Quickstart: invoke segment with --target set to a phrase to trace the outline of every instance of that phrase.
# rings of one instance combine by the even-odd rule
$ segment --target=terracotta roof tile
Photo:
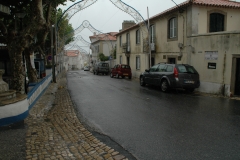
[[[220,7],[235,8],[240,8],[240,3],[238,2],[236,2],[228,0],[194,0],[194,2],[193,3],[198,5],[213,6]]]
[[[94,35],[89,37],[90,39],[93,38],[97,38],[99,40],[109,40],[116,41],[116,34],[119,32],[108,32],[110,33],[102,34]]]
[[[77,50],[67,50],[66,53],[67,56],[72,57],[76,57],[81,53]]]

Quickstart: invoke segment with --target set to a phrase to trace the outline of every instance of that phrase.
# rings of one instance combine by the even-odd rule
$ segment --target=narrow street
[[[240,101],[222,98],[203,96],[196,94],[192,94],[181,91],[172,91],[169,93],[162,93],[159,88],[152,86],[141,87],[137,79],[122,79],[112,78],[108,75],[93,75],[91,72],[81,70],[69,71],[67,75],[68,87],[71,98],[75,104],[81,121],[90,128],[92,132],[102,134],[109,138],[121,146],[139,160],[179,159],[224,159],[240,159]]]

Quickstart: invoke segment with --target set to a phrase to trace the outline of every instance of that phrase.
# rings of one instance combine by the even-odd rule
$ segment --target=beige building
[[[71,70],[82,69],[84,66],[89,65],[90,62],[89,55],[88,55],[84,53],[82,53],[78,50],[66,50],[64,56],[64,61],[63,65],[66,70]]]
[[[233,95],[240,95],[240,18],[240,3],[238,2],[225,0],[188,0],[178,5],[150,18],[150,26],[149,28],[150,42],[143,37],[147,35],[142,34],[142,28],[137,25],[124,29],[117,34],[117,63],[123,63],[128,64],[132,67],[133,76],[138,77],[144,70],[157,63],[162,62],[174,63],[179,64],[183,63],[193,65],[199,73],[201,84],[198,90],[202,92],[217,94],[223,94],[228,96]],[[147,46],[150,46],[151,55]],[[149,60],[150,54],[151,56],[151,61]]]
[[[90,48],[92,51],[92,59],[93,63],[98,62],[99,60],[99,56],[98,58],[99,53],[103,53],[106,56],[110,56],[115,48],[116,44],[116,34],[119,32],[109,32],[109,33],[94,35],[89,37],[91,42],[91,44]]]

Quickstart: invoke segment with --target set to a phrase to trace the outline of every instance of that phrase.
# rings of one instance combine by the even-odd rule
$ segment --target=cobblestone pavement
[[[29,116],[25,122],[28,127],[26,135],[26,159],[32,160],[43,159],[47,160],[54,159],[64,160],[68,159],[99,160],[125,160],[129,159],[122,155],[117,151],[103,143],[92,135],[83,125],[79,120],[75,113],[73,105],[66,87],[67,87],[65,75],[58,80],[57,84],[51,84],[48,89],[45,93],[38,101],[31,111]],[[51,95],[55,95],[54,102],[51,106],[52,97]],[[57,86],[57,91],[55,91]]]
[[[70,160],[74,159],[79,160],[127,160],[129,159],[117,151],[103,143],[92,135],[92,133],[87,130],[79,120],[75,112],[74,107],[67,90],[66,73],[58,76],[57,83],[51,83],[43,95],[39,99],[29,112],[29,116],[25,119],[24,124],[19,127],[0,128],[0,160],[42,160],[40,159],[49,160],[55,159],[62,160]]]

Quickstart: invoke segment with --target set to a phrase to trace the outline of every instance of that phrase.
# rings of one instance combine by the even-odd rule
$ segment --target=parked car
[[[89,71],[89,66],[86,66],[82,69],[85,71]]]
[[[156,85],[156,86],[160,86],[162,91],[166,92],[170,89],[181,88],[189,91],[192,92],[197,88],[200,86],[199,74],[198,73],[193,66],[192,66],[185,64],[170,64],[160,63],[158,64],[153,66],[149,69],[146,69],[145,72],[140,75],[140,85],[143,86],[147,84]]]
[[[110,68],[109,70],[109,64],[105,62],[98,62],[94,65],[93,70],[93,74],[99,75],[98,74],[100,73],[108,75],[109,73]]]
[[[123,78],[128,77],[130,80],[132,77],[131,67],[129,65],[123,64],[118,64],[116,65],[111,69],[110,76],[112,79],[115,75],[116,78],[122,77]]]

